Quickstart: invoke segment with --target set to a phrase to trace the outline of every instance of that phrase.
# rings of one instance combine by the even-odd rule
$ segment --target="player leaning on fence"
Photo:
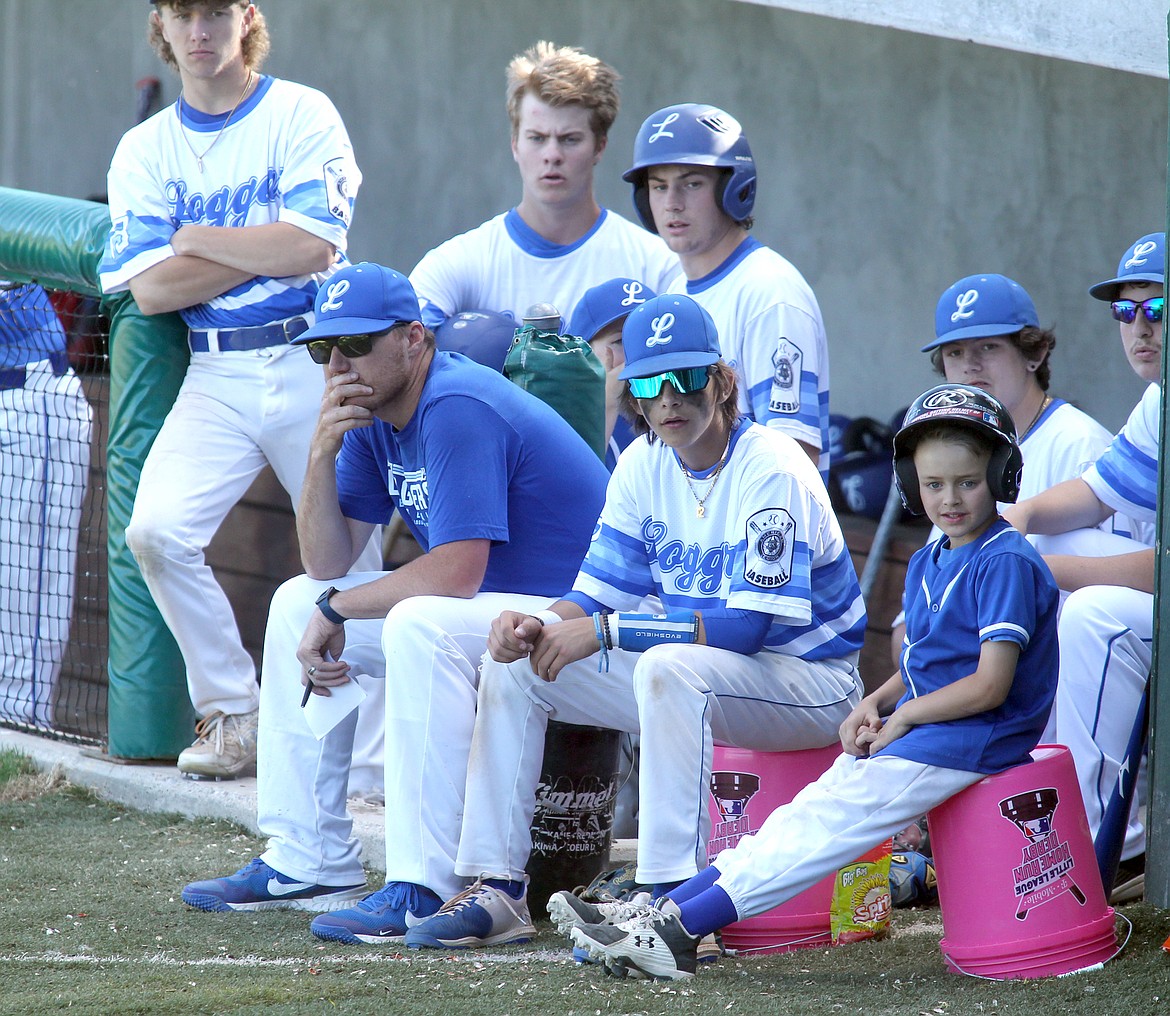
[[[227,514],[267,463],[297,505],[323,380],[321,370],[287,341],[310,325],[317,284],[343,262],[346,237],[361,176],[345,129],[333,104],[321,92],[259,73],[270,44],[264,17],[254,5],[236,0],[156,0],[149,23],[151,41],[160,58],[178,72],[183,87],[178,100],[122,137],[107,176],[112,226],[99,274],[106,292],[129,289],[145,314],[178,311],[188,326],[191,360],[182,389],[146,459],[126,537],[152,594],[183,655],[192,703],[201,718],[196,742],[179,756],[180,770],[210,777],[234,776],[254,763],[258,693],[254,663],[242,644],[229,603],[204,559],[204,550]],[[365,566],[379,564],[373,547]]]

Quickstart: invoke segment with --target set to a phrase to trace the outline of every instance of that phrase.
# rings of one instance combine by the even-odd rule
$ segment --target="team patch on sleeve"
[[[799,347],[785,337],[781,338],[772,359],[774,371],[772,383],[769,410],[773,413],[790,415],[799,413],[801,404],[801,373],[803,354]]]
[[[349,183],[346,170],[346,161],[342,156],[327,161],[323,167],[323,172],[327,195],[327,202],[330,213],[348,228],[350,224],[352,208],[352,199],[349,193]]]
[[[767,508],[754,513],[747,519],[746,527],[745,581],[765,589],[777,588],[787,583],[791,577],[795,538],[795,522],[787,510],[780,508]]]

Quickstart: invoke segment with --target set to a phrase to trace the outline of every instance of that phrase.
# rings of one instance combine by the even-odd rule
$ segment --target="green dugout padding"
[[[143,462],[181,383],[188,361],[184,327],[177,315],[143,316],[129,296],[119,295],[102,302],[112,324],[110,339],[111,373],[107,465],[107,504],[109,572],[109,639],[108,752],[123,758],[172,758],[192,741],[194,720],[181,657],[123,540]],[[0,187],[0,277],[37,282],[100,296],[97,269],[109,226],[108,209],[96,203]]]
[[[111,373],[107,471],[107,500],[109,575],[108,753],[122,758],[172,758],[192,742],[195,717],[190,702],[183,660],[174,640],[160,615],[126,544],[124,532],[130,518],[141,469],[151,445],[178,392],[189,360],[185,327],[177,315],[144,316],[130,299],[123,301],[112,318],[110,342]]]

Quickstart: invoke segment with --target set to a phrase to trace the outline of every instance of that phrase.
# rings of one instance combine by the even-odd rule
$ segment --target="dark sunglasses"
[[[354,334],[310,340],[305,344],[310,356],[315,363],[324,365],[329,362],[333,348],[337,347],[347,359],[364,357],[371,352],[374,340],[403,325],[411,323],[399,320],[389,327],[380,331]]]
[[[1125,299],[1118,300],[1111,302],[1112,316],[1117,320],[1124,323],[1133,323],[1140,308],[1146,320],[1151,323],[1161,322],[1163,315],[1164,297],[1155,297],[1141,302]]]
[[[637,399],[650,399],[658,397],[665,382],[669,381],[678,394],[687,395],[703,390],[709,382],[708,367],[696,367],[670,371],[647,377],[627,379],[631,393]]]

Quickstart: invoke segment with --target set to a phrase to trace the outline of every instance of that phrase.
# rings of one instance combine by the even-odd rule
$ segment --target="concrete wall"
[[[789,256],[811,281],[824,309],[832,350],[834,411],[887,417],[934,380],[919,344],[932,335],[934,300],[948,284],[969,272],[1002,271],[1024,284],[1059,337],[1054,388],[1116,429],[1142,390],[1124,362],[1107,308],[1085,295],[1086,286],[1110,273],[1130,239],[1165,225],[1167,86],[1157,78],[730,0],[514,0],[506,5],[460,0],[323,3],[289,0],[268,4],[275,46],[267,70],[321,87],[334,99],[350,128],[364,176],[349,253],[409,269],[427,248],[519,199],[502,98],[504,65],[511,55],[541,37],[581,46],[613,63],[623,74],[623,110],[599,170],[601,200],[626,214],[629,190],[620,181],[638,124],[651,111],[670,102],[705,99],[727,107],[743,121],[761,169],[756,236]],[[150,73],[162,77],[166,101],[177,95],[177,78],[160,68],[143,39],[147,3],[124,0],[0,0],[0,110],[0,184],[82,197],[102,189],[111,149],[132,120],[135,80]]]

